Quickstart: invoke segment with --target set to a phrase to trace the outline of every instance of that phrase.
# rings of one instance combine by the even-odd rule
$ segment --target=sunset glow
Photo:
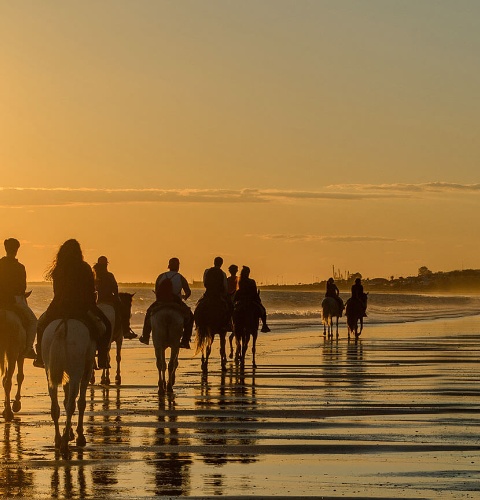
[[[0,2],[0,172],[1,239],[15,237],[22,241],[18,259],[26,265],[29,280],[40,281],[61,243],[70,237],[80,240],[87,262],[94,263],[99,255],[107,255],[118,281],[153,281],[172,256],[180,257],[182,274],[189,280],[198,280],[217,254],[228,264],[248,265],[258,283],[293,283],[327,279],[334,268],[370,277],[410,275],[426,264],[433,271],[480,267],[480,238],[474,226],[479,212],[478,131],[480,70],[477,61],[480,50],[480,3],[468,0],[419,2],[272,0],[232,2],[214,1],[111,2]]]

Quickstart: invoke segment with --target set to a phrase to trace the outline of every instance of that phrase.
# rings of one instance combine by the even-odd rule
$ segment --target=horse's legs
[[[339,318],[337,315],[336,320],[336,336],[337,340],[339,336],[338,326],[339,322]]]
[[[230,351],[229,358],[232,359],[233,357],[233,340],[235,336],[235,332],[233,332],[229,335],[229,339]]]
[[[256,343],[258,334],[258,330],[256,330],[253,332],[252,339],[252,367],[255,368],[257,367],[255,358],[256,350]]]
[[[60,407],[58,401],[58,392],[57,387],[50,387],[50,383],[48,389],[51,402],[51,417],[54,423],[55,433],[55,448],[60,449],[61,445],[61,437],[59,425],[60,411]]]
[[[222,371],[226,371],[227,358],[226,353],[226,332],[222,332],[219,336],[220,336],[220,347],[221,365]]]
[[[12,405],[13,412],[19,412],[21,409],[21,389],[24,379],[24,358],[20,357],[17,361],[17,390],[15,400]]]
[[[155,348],[156,360],[156,364],[158,372],[159,379],[158,380],[158,394],[160,395],[165,393],[166,389],[166,367],[165,350],[164,346],[158,347],[160,348]]]
[[[243,367],[245,363],[246,353],[247,352],[250,335],[250,334],[247,327],[245,329],[242,336],[242,343],[241,362],[241,366]]]
[[[90,371],[88,367],[86,367],[80,385],[80,390],[78,400],[78,415],[77,434],[76,445],[82,447],[86,445],[86,439],[84,433],[84,429],[83,425],[84,415],[86,407],[86,393],[89,381],[89,375]]]
[[[74,439],[74,435],[72,427],[72,418],[75,411],[76,404],[76,400],[79,392],[79,381],[71,380],[64,386],[65,396],[64,405],[66,413],[66,420],[65,427],[61,442],[61,452],[65,454],[68,453],[68,442]]]
[[[12,358],[12,356],[8,356],[7,363],[7,368],[3,380],[3,384],[5,395],[5,400],[3,414],[2,414],[6,421],[10,421],[13,420],[13,413],[11,407],[11,403],[10,396],[12,385],[12,381],[15,367],[15,363]]]
[[[122,347],[123,339],[121,336],[120,339],[116,341],[116,360],[117,366],[116,371],[115,382],[116,386],[121,384],[121,351]]]
[[[207,339],[207,343],[204,349],[204,354],[202,354],[202,370],[204,374],[208,374],[208,365],[209,357],[211,353],[211,351],[213,339],[214,338],[210,337]]]
[[[168,382],[166,388],[168,392],[172,392],[175,381],[175,376],[176,370],[178,366],[178,362],[179,348],[177,347],[172,347],[171,352],[170,359],[168,365]]]

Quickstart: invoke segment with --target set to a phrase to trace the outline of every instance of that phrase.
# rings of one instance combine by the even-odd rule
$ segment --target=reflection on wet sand
[[[84,467],[82,466],[75,467],[65,466],[61,466],[62,462],[57,462],[57,465],[53,469],[51,477],[51,498],[85,498],[87,495],[87,482]]]
[[[166,495],[184,496],[190,494],[190,468],[192,463],[192,459],[190,453],[183,453],[175,451],[163,452],[158,451],[150,459],[155,469],[154,477],[155,481],[155,495],[165,496]],[[180,435],[177,421],[178,416],[175,410],[175,400],[173,395],[166,401],[162,398],[159,399],[158,411],[158,425],[155,430],[154,446],[161,447],[169,446],[173,450],[180,445],[190,446],[190,440]]]
[[[91,388],[90,403],[90,414],[86,425],[88,438],[88,442],[96,447],[84,451],[79,449],[78,456],[79,460],[85,458],[96,462],[91,469],[93,493],[95,497],[105,496],[110,492],[111,486],[118,485],[118,463],[131,459],[131,453],[127,451],[130,441],[130,428],[122,425],[122,407],[121,388],[102,387],[101,411],[99,411],[99,402],[95,400],[95,395],[98,394],[98,389]],[[112,464],[113,459],[119,462]]]
[[[3,443],[0,446],[0,455],[2,458],[2,467],[0,467],[0,498],[19,496],[24,496],[31,497],[33,489],[33,474],[21,463],[24,458],[22,439],[22,435],[20,422],[14,421],[12,422],[5,422]],[[12,447],[12,440],[14,443]]]
[[[257,439],[258,427],[251,425],[242,427],[242,423],[258,422],[254,415],[257,405],[255,382],[255,370],[252,371],[250,384],[246,383],[245,369],[231,365],[227,372],[222,372],[219,386],[212,386],[206,377],[202,377],[200,392],[195,401],[196,413],[196,421],[200,424],[196,430],[199,440],[206,445],[214,445],[225,449],[224,453],[201,453],[204,463],[211,465],[220,466],[232,462],[247,464],[254,463],[258,458],[254,451]],[[214,473],[205,478],[206,483],[212,490],[212,494],[217,495],[225,494],[223,475],[216,469]],[[235,454],[230,451],[240,445],[251,447],[252,453]]]

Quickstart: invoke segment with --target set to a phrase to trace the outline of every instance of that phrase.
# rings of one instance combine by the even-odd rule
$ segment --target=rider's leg
[[[182,338],[180,344],[180,348],[190,349],[190,343],[193,330],[194,318],[193,314],[189,307],[184,303],[185,308],[189,311],[185,310],[184,323],[184,329]]]
[[[147,309],[145,316],[143,328],[141,337],[139,339],[140,342],[144,344],[148,345],[150,340],[151,326],[151,313],[153,308],[155,304],[155,301],[154,303],[150,305]]]
[[[49,321],[46,312],[39,317],[37,324],[37,330],[36,334],[37,338],[36,351],[36,357],[33,363],[34,367],[44,368],[44,365],[42,355],[42,340],[44,331]]]

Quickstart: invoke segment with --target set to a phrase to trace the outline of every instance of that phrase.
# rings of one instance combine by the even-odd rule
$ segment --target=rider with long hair
[[[234,297],[234,302],[240,302],[244,300],[248,300],[252,302],[257,306],[262,323],[261,331],[265,333],[271,331],[266,322],[266,310],[261,301],[257,288],[256,282],[249,277],[250,273],[250,268],[246,266],[243,266],[241,271],[237,290]]]
[[[80,245],[76,239],[69,239],[62,244],[51,266],[46,273],[45,278],[52,281],[54,297],[46,311],[39,319],[37,330],[37,357],[33,364],[38,367],[43,367],[41,344],[44,331],[48,324],[57,319],[76,319],[85,323],[89,330],[92,337],[96,340],[98,352],[98,368],[108,368],[108,348],[111,336],[111,326],[108,319],[96,304],[96,296],[93,272],[89,264],[84,259]],[[104,332],[98,325],[99,320],[106,326]]]

